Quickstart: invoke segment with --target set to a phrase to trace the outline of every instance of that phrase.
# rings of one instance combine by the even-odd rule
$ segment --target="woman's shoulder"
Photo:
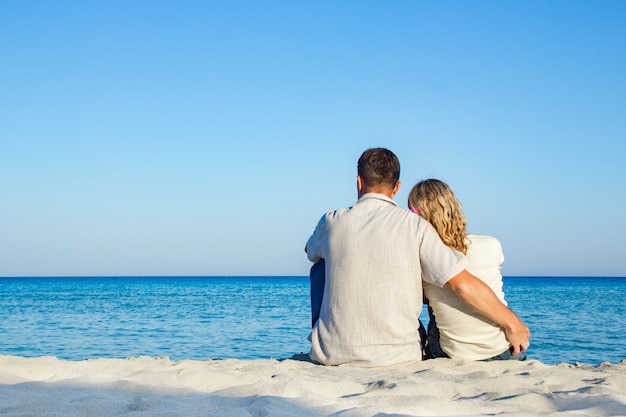
[[[503,260],[503,250],[500,241],[495,237],[487,235],[474,235],[472,234],[467,236],[468,244],[468,257],[479,257],[482,259],[486,257],[490,258],[490,262],[501,263]]]
[[[501,246],[500,242],[495,236],[486,235],[468,234],[466,238],[468,243],[468,245],[473,243],[476,244],[489,244]]]

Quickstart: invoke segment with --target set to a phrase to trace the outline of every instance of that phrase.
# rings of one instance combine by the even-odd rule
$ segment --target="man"
[[[447,247],[429,223],[407,210],[401,209],[392,199],[399,189],[400,164],[396,155],[383,147],[365,150],[358,162],[357,177],[358,201],[351,207],[328,212],[319,222],[305,249],[311,262],[325,261],[325,288],[319,318],[311,333],[311,359],[325,365],[351,364],[366,367],[395,365],[421,359],[421,348],[418,331],[418,320],[422,307],[422,279],[440,287],[447,285],[470,306],[503,327],[512,346],[512,355],[528,348],[530,335],[529,330],[519,318],[499,300],[490,288],[464,269],[467,261],[463,255]]]

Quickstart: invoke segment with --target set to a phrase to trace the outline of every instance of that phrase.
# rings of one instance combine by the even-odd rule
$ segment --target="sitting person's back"
[[[490,358],[500,354],[509,348],[509,343],[502,328],[479,314],[468,306],[448,287],[441,288],[424,282],[424,292],[430,306],[435,313],[436,323],[440,333],[439,343],[442,349],[450,358],[472,360],[481,360]],[[502,302],[506,304],[502,287],[501,265],[504,259],[500,243],[497,239],[490,236],[467,235],[468,244],[467,255],[469,262],[467,270],[487,284],[494,292]]]
[[[315,362],[327,365],[349,364],[366,367],[389,366],[422,359],[418,318],[422,310],[423,281],[442,287],[448,286],[472,307],[503,327],[515,353],[528,349],[530,330],[510,309],[504,305],[487,285],[464,269],[467,262],[466,257],[445,244],[435,229],[426,221],[405,210],[400,209],[392,199],[400,187],[399,177],[400,171],[399,161],[391,151],[383,148],[373,148],[365,151],[359,159],[357,166],[357,189],[359,200],[352,207],[328,212],[319,222],[305,248],[309,260],[316,264],[323,259],[325,279],[318,319],[313,318],[310,358]],[[314,314],[319,308],[312,308]]]
[[[433,357],[450,357],[455,359],[472,360],[505,359],[525,359],[525,352],[512,357],[509,350],[511,346],[502,327],[482,315],[470,307],[453,291],[448,286],[438,287],[424,282],[424,294],[432,313],[428,336],[429,344],[428,350]],[[449,247],[465,254],[470,262],[466,269],[487,284],[505,306],[501,268],[504,258],[500,241],[490,236],[466,235],[466,221],[461,205],[447,184],[439,180],[429,179],[416,184],[409,195],[409,207],[432,224],[442,239]]]

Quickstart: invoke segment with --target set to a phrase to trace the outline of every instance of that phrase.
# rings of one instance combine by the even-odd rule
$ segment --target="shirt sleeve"
[[[441,288],[452,278],[464,270],[468,264],[467,258],[460,252],[450,248],[445,245],[433,227],[429,224],[424,224],[425,229],[420,247],[420,256],[423,280]]]
[[[319,221],[313,233],[308,240],[306,245],[307,253],[307,257],[310,261],[315,263],[324,257],[323,250],[323,240],[326,234],[326,215],[324,215]]]

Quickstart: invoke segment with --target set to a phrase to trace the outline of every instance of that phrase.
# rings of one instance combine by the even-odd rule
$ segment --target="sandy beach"
[[[299,360],[191,360],[173,361],[167,358],[142,357],[123,359],[98,359],[79,361],[66,361],[51,357],[27,358],[0,355],[0,416],[328,416],[519,416],[542,415],[626,416],[626,360],[616,364],[605,363],[595,366],[580,364],[547,365],[537,361],[515,362],[465,363],[447,359],[440,359],[411,364],[395,369],[362,369],[348,366],[326,367]]]

